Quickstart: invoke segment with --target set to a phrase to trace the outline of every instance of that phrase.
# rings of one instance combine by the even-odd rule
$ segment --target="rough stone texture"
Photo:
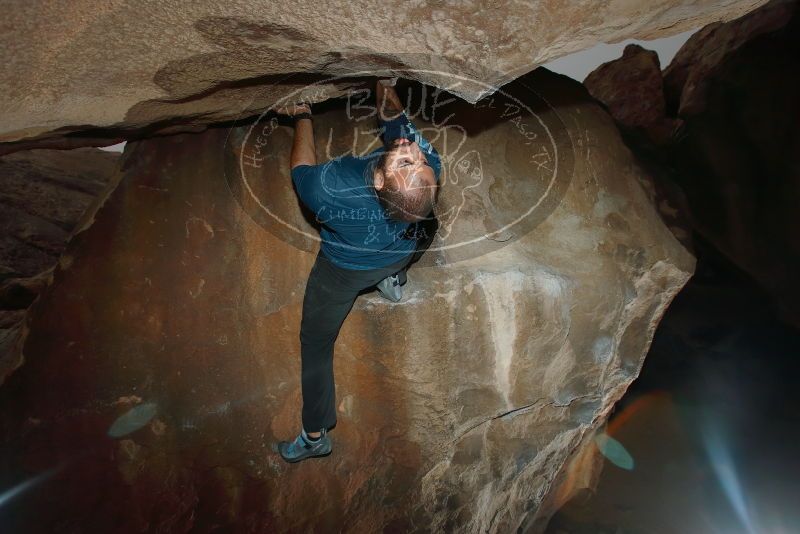
[[[662,178],[680,186],[686,201],[679,204],[686,212],[691,227],[737,265],[756,279],[772,296],[784,318],[800,325],[800,287],[797,283],[797,274],[800,270],[800,240],[797,236],[800,220],[796,206],[800,193],[800,138],[797,127],[800,122],[800,108],[796,94],[800,79],[800,24],[796,2],[774,1],[737,21],[705,28],[690,38],[664,73],[668,100],[673,102],[672,113],[680,111],[683,125],[673,141],[656,148],[645,140],[631,136],[630,141],[637,145],[637,154],[651,160]],[[606,93],[622,95],[628,87],[624,86]],[[609,109],[625,109],[623,103]]]
[[[772,0],[768,5],[736,20],[727,24],[719,23],[710,24],[692,35],[676,55],[664,73],[664,84],[671,112],[683,117],[698,114],[705,110],[710,97],[708,93],[709,86],[729,58],[743,45],[761,35],[773,32],[784,27],[796,11],[796,0]]]
[[[64,248],[72,231],[106,188],[113,187],[113,178],[120,155],[92,148],[81,148],[71,151],[49,150],[41,149],[19,152],[0,157],[0,282],[0,384],[6,375],[22,363],[18,345],[23,330],[21,322],[26,309],[48,282],[51,272]]]
[[[221,120],[238,118],[268,108],[276,99],[304,85],[311,78],[322,76],[350,76],[362,70],[389,72],[443,87],[450,78],[439,73],[459,73],[470,80],[452,90],[471,101],[552,59],[604,42],[662,37],[702,26],[712,21],[733,19],[763,4],[763,0],[664,0],[637,2],[539,0],[525,3],[497,0],[404,3],[401,7],[374,0],[323,3],[293,0],[240,0],[224,2],[197,2],[120,0],[98,7],[95,2],[15,1],[5,6],[0,41],[4,54],[0,75],[2,142],[64,135],[71,131],[94,130],[92,135],[131,138],[151,135],[155,131],[176,131]],[[339,94],[341,87],[329,84],[317,98]]]
[[[689,250],[693,249],[687,201],[683,192],[676,184],[671,174],[672,167],[660,154],[652,155],[653,151],[674,141],[682,123],[680,119],[667,115],[663,80],[658,54],[631,43],[625,48],[622,56],[615,60],[602,64],[586,77],[583,83],[593,97],[603,104],[617,123],[627,143],[636,146],[636,156],[646,173],[645,186],[652,203],[656,206],[664,222],[674,234]]]
[[[9,154],[0,158],[0,226],[3,230],[0,234],[0,278],[33,276],[55,265],[71,232],[84,212],[105,188],[116,170],[120,154],[92,148],[82,148],[69,151],[40,149]]]
[[[607,106],[610,114],[623,127],[643,133],[655,143],[659,144],[669,140],[679,125],[679,121],[666,117],[666,108],[660,63],[656,52],[649,51],[636,44],[628,44],[624,50],[622,57],[617,60],[605,63],[589,74],[583,83],[592,95]]]
[[[301,531],[390,532],[537,532],[568,494],[555,491],[580,477],[566,467],[574,456],[583,462],[593,433],[638,373],[663,310],[691,275],[695,262],[661,222],[639,183],[643,176],[608,115],[575,82],[540,69],[510,85],[509,91],[532,109],[517,116],[487,98],[476,107],[457,101],[441,109],[461,119],[463,144],[454,149],[451,136],[432,139],[445,158],[441,207],[443,233],[411,271],[403,302],[392,304],[371,293],[359,298],[337,341],[335,363],[338,415],[332,456],[290,466],[270,450],[270,442],[295,436],[300,427],[299,324],[304,285],[313,260],[311,237],[291,239],[260,216],[254,198],[308,231],[289,181],[287,154],[291,132],[282,127],[271,133],[259,167],[239,166],[253,146],[247,125],[129,143],[124,154],[122,181],[85,230],[76,235],[30,317],[24,364],[0,391],[3,450],[0,479],[4,488],[44,472],[44,481],[17,500],[7,524],[19,531],[174,531],[297,532]],[[367,147],[371,136],[359,134],[342,110],[333,109],[315,120],[319,157]],[[503,220],[539,198],[524,223],[501,232]],[[468,250],[454,245],[487,233]],[[258,191],[250,198],[245,182]]]

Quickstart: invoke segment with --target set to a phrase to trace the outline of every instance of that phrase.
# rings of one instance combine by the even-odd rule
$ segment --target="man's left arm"
[[[406,121],[402,126],[405,133],[404,137],[410,137],[416,142],[420,149],[425,155],[428,162],[434,172],[435,178],[438,183],[441,172],[441,160],[438,152],[428,140],[416,128],[408,117],[404,114],[398,119]]]
[[[382,131],[384,145],[389,145],[394,139],[407,138],[415,141],[426,156],[428,162],[434,171],[435,177],[438,183],[441,170],[441,160],[439,154],[432,145],[415,127],[406,114],[394,87],[386,85],[379,80],[376,86],[376,99],[378,106],[378,121]]]

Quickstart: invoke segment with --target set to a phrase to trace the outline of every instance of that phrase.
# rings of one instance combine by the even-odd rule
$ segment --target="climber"
[[[294,126],[294,138],[290,158],[291,176],[299,198],[314,214],[320,225],[321,244],[305,288],[300,332],[301,354],[302,426],[300,433],[292,442],[281,441],[276,448],[286,462],[297,462],[307,458],[330,455],[332,444],[327,432],[336,422],[333,352],[338,333],[359,292],[375,287],[384,298],[394,302],[401,300],[408,266],[419,258],[432,241],[437,227],[433,212],[438,190],[441,167],[440,157],[429,141],[420,135],[407,116],[395,89],[395,80],[377,80],[375,93],[378,121],[383,141],[382,146],[364,156],[345,155],[317,165],[310,104],[295,104],[276,110],[278,114],[289,116]]]

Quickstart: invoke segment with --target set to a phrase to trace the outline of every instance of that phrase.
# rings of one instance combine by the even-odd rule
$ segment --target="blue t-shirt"
[[[342,268],[362,270],[383,267],[400,261],[415,250],[417,243],[416,224],[389,219],[380,203],[373,185],[373,169],[385,147],[381,147],[362,157],[342,156],[318,165],[300,165],[291,170],[291,175],[300,199],[315,215],[321,226],[321,252],[334,263]],[[433,171],[438,184],[441,171],[441,161],[438,153],[427,140],[423,138],[403,112],[399,117],[388,121],[379,120],[385,145],[400,137],[408,138],[417,142]]]

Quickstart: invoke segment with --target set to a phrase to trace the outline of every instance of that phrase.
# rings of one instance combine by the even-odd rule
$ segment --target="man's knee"
[[[304,332],[301,331],[299,338],[300,338],[301,346],[313,350],[320,350],[326,346],[334,344],[338,335],[339,331],[326,331]]]

